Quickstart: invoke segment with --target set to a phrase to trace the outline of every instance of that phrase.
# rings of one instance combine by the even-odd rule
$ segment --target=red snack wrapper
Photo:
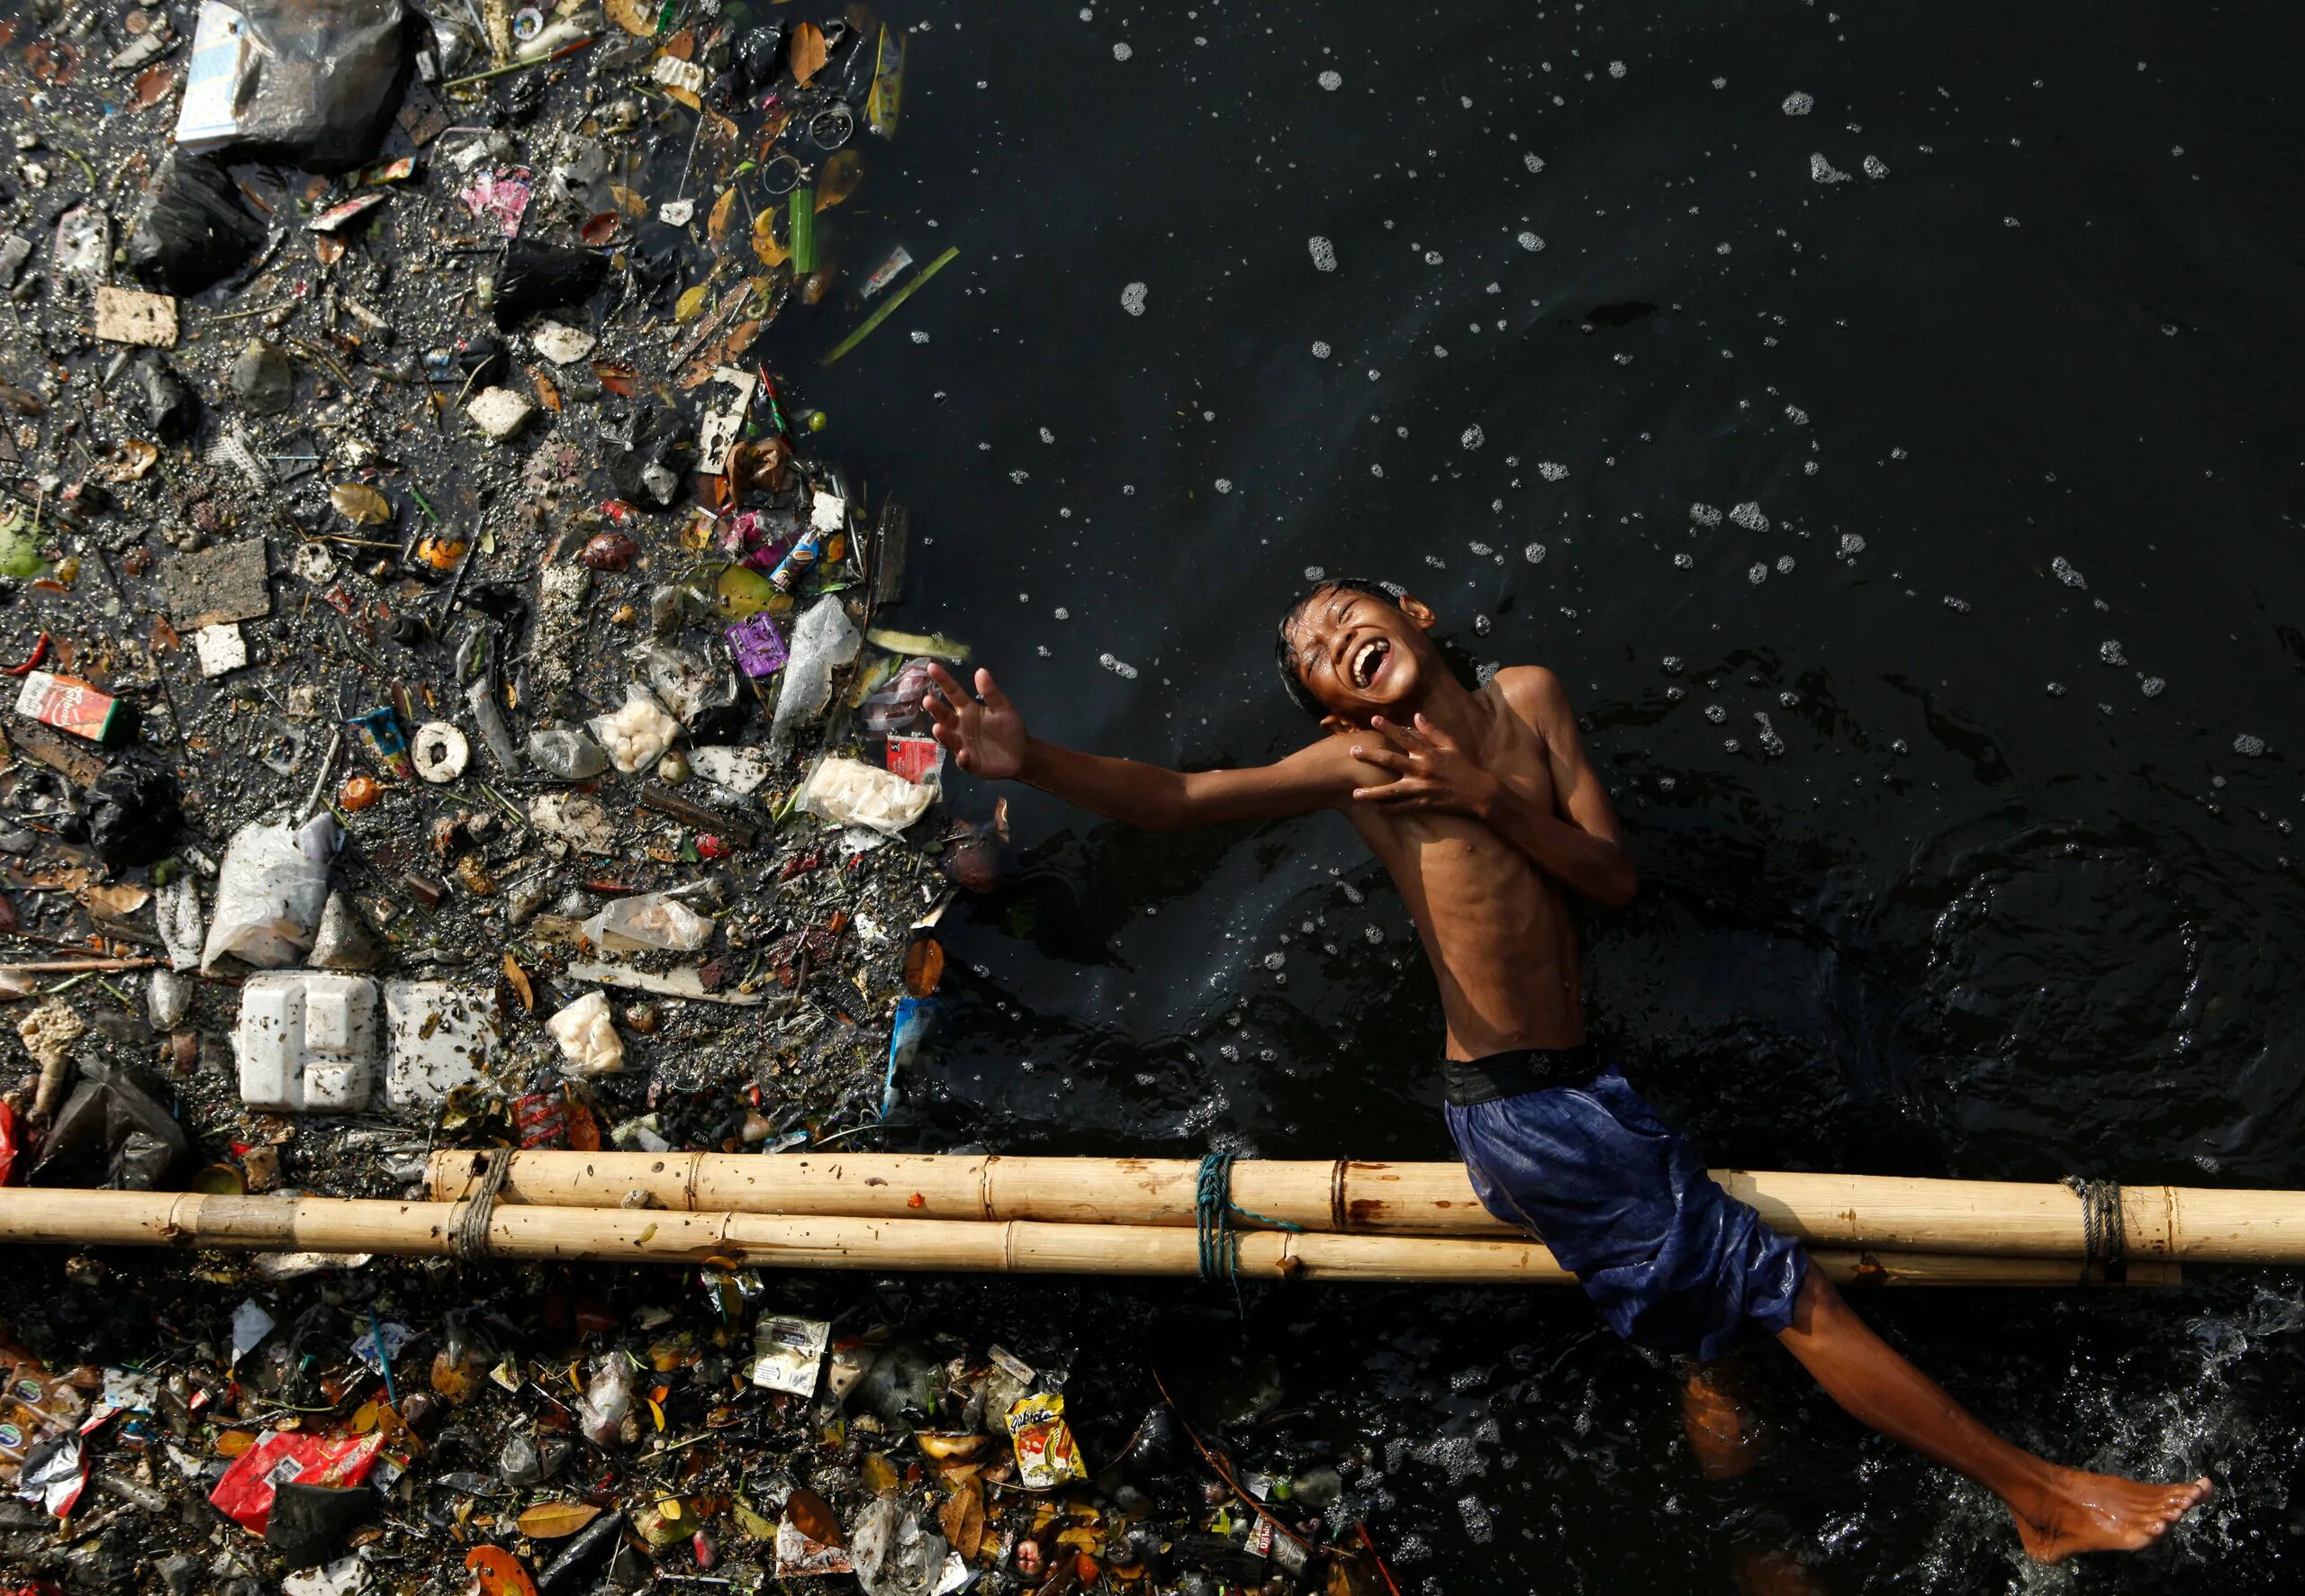
[[[211,1492],[210,1502],[258,1537],[264,1536],[278,1484],[290,1482],[327,1486],[350,1486],[363,1482],[381,1450],[384,1438],[380,1430],[366,1436],[325,1439],[300,1433],[267,1432],[232,1464]]]

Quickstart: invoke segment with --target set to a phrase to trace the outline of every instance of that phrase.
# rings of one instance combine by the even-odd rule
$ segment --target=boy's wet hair
[[[1291,630],[1306,608],[1324,594],[1338,591],[1363,593],[1399,608],[1400,589],[1370,578],[1335,577],[1318,580],[1301,591],[1280,618],[1276,634],[1276,663],[1285,692],[1298,708],[1317,718],[1328,711],[1306,686],[1301,677],[1298,656],[1291,640]]]

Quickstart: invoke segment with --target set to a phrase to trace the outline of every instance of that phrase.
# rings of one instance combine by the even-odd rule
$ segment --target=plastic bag
[[[240,203],[237,191],[221,164],[204,158],[173,150],[146,189],[127,244],[129,266],[138,277],[180,295],[196,294],[240,267],[265,240],[265,227]]]
[[[337,170],[366,164],[375,156],[401,99],[402,82],[411,57],[402,0],[241,0],[236,7],[246,18],[230,100],[232,129],[228,141],[235,149],[275,155],[314,169]]]
[[[809,813],[839,825],[862,825],[889,836],[897,835],[918,820],[938,796],[937,788],[931,782],[914,783],[899,774],[836,755],[820,761],[799,794],[799,806]]]
[[[202,407],[195,392],[157,351],[146,351],[132,368],[137,399],[153,435],[163,443],[176,444],[188,441],[197,431]]]
[[[147,865],[168,854],[177,843],[184,822],[176,782],[168,771],[154,766],[123,763],[109,767],[88,789],[87,837],[101,861],[113,865]]]
[[[272,969],[294,964],[312,945],[327,897],[330,863],[342,841],[333,817],[323,811],[298,827],[285,821],[246,825],[231,838],[217,882],[215,906],[203,952],[201,969],[209,973],[228,954],[255,968]]]
[[[508,243],[494,290],[491,311],[497,328],[508,331],[517,328],[535,313],[575,303],[588,298],[606,280],[606,257],[590,249],[550,246],[516,238]]]
[[[866,1505],[848,1528],[852,1566],[864,1596],[927,1596],[938,1584],[949,1547],[942,1537],[924,1529],[915,1516],[900,1510],[897,1501],[878,1497]]]
[[[804,615],[792,630],[788,661],[772,727],[772,744],[782,745],[795,727],[814,719],[830,700],[833,670],[855,659],[863,640],[836,596],[827,595]]]
[[[172,1114],[122,1068],[91,1058],[80,1063],[80,1081],[58,1114],[41,1146],[40,1159],[28,1178],[31,1185],[65,1185],[128,1190],[158,1190],[176,1161],[189,1150],[189,1140]]]
[[[656,699],[683,723],[692,725],[706,710],[731,706],[737,699],[737,685],[733,673],[725,667],[715,667],[692,654],[653,640],[634,649],[630,657],[639,666]]]
[[[631,501],[661,509],[672,505],[695,463],[695,446],[684,419],[675,410],[654,405],[640,409],[629,420],[629,432],[622,437],[611,432],[603,440],[610,481],[619,496]]]
[[[586,725],[619,772],[631,774],[652,765],[671,744],[682,730],[679,721],[664,710],[644,685],[628,682],[625,704],[610,714],[595,717]]]
[[[631,1408],[635,1389],[635,1372],[630,1359],[619,1351],[610,1354],[590,1381],[579,1406],[579,1426],[588,1439],[603,1447],[615,1444],[620,1438],[622,1421]]]
[[[582,924],[583,933],[600,951],[692,951],[702,947],[711,937],[715,923],[668,893],[654,893],[619,898],[606,906],[600,913]]]

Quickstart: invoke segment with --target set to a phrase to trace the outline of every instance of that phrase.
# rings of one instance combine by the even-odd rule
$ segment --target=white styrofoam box
[[[484,1080],[498,1041],[499,1028],[492,996],[448,982],[394,980],[384,984],[388,1056],[385,1078],[385,1102],[393,1109],[432,1106],[457,1087]]]
[[[259,973],[245,981],[234,1041],[239,1058],[239,1094],[249,1107],[276,1112],[357,1113],[369,1107],[377,1041],[377,995],[374,983],[360,976],[298,970]]]

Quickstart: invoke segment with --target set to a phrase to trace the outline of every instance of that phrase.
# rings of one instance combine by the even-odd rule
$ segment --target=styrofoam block
[[[456,1087],[484,1080],[500,1036],[494,1005],[489,995],[447,982],[393,980],[384,985],[387,1050],[385,1101],[393,1109],[433,1106]]]
[[[367,1109],[372,1093],[377,1036],[377,995],[374,983],[363,977],[313,971],[280,971],[256,974],[245,981],[234,1043],[239,1058],[239,1092],[246,1106],[272,1112],[356,1113]]]

